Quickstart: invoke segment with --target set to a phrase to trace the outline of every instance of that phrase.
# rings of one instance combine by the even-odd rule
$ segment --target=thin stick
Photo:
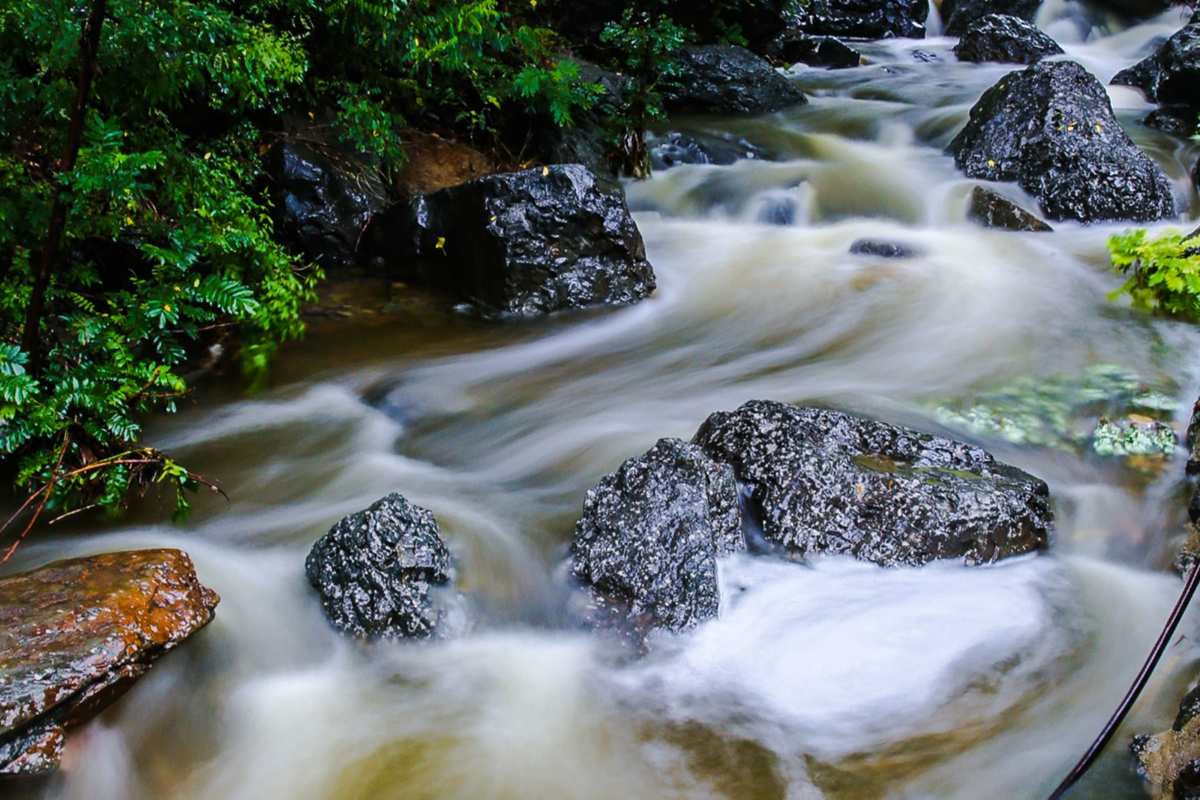
[[[1113,737],[1146,686],[1154,670],[1170,642],[1200,583],[1200,559],[1190,570],[1183,589],[1170,615],[1153,648],[1122,701],[1087,751],[1067,776],[1049,796],[1048,800],[1060,800],[1066,793],[1090,768]]]

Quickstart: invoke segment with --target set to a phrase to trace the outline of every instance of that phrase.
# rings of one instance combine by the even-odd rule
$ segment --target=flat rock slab
[[[112,702],[161,657],[211,621],[220,597],[199,582],[190,558],[179,550],[160,549],[115,553],[56,562],[33,571],[0,579],[0,775],[39,775],[57,768],[68,728],[83,722]]]
[[[777,402],[753,401],[732,412],[719,412],[709,417],[693,439],[712,459],[732,465],[740,482],[746,484],[766,542],[793,556],[844,554],[885,566],[917,566],[941,559],[959,559],[968,564],[981,564],[1045,548],[1053,521],[1047,484],[972,445],[828,409],[798,407]]]

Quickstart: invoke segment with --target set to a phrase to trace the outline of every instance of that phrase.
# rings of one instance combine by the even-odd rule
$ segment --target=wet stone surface
[[[56,562],[33,571],[0,579],[0,775],[41,775],[57,768],[69,727],[80,724],[112,702],[149,669],[154,662],[211,621],[220,598],[199,582],[190,558],[181,551],[164,549],[114,553]]]
[[[1054,229],[1037,217],[1001,195],[989,189],[978,186],[973,189],[968,210],[968,219],[989,228],[995,228],[1015,231],[1038,232],[1049,232]]]
[[[713,459],[733,466],[739,480],[747,485],[766,540],[791,555],[844,554],[885,566],[916,566],[938,559],[960,559],[969,564],[981,564],[1045,548],[1053,522],[1047,487],[1041,480],[1000,462],[979,447],[827,409],[807,408],[756,400],[735,411],[710,415],[693,440]]]
[[[1038,29],[1031,23],[1013,16],[998,14],[992,14],[977,19],[968,26],[954,50],[957,57],[962,61],[1031,64],[1049,56],[1063,54],[1063,50],[1053,39]]]
[[[664,104],[670,111],[743,114],[764,114],[806,103],[807,98],[801,89],[781,74],[765,59],[743,48],[732,45],[699,45],[684,48],[679,58],[681,73],[663,91]]]
[[[366,509],[341,520],[313,546],[306,561],[306,571],[310,584],[317,590],[327,618],[337,630],[361,639],[427,639],[443,634],[448,614],[447,597],[437,590],[450,585],[453,579],[451,558],[432,513],[411,503],[399,493],[392,493]]]
[[[592,623],[641,634],[655,627],[680,632],[717,616],[719,601],[716,559],[745,549],[738,503],[738,491],[732,467],[712,461],[699,447],[676,439],[662,439],[645,455],[630,459],[588,492],[571,547],[572,574],[593,594],[587,615]]]

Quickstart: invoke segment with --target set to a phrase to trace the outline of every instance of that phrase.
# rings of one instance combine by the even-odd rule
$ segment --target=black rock
[[[1149,127],[1182,138],[1189,138],[1197,132],[1197,110],[1180,106],[1169,106],[1156,109],[1148,114],[1142,123]]]
[[[365,510],[342,519],[314,545],[306,560],[306,572],[311,585],[318,591],[326,615],[336,629],[359,638],[401,638],[424,639],[442,634],[447,611],[435,588],[448,586],[452,582],[451,559],[432,513],[408,502],[402,495],[394,492]]]
[[[789,65],[800,63],[813,67],[827,67],[832,69],[851,68],[860,66],[862,62],[862,54],[835,37],[829,36],[811,35],[793,27],[775,38],[765,47],[763,54],[775,61]]]
[[[654,272],[645,257],[645,246],[618,184],[599,178],[583,165],[557,165],[511,173],[496,174],[417,198],[378,217],[371,234],[371,249],[402,276],[448,290],[490,312],[531,315],[604,304],[614,305],[634,303],[650,295],[656,287]]]
[[[271,179],[276,229],[283,241],[310,259],[329,267],[347,266],[356,262],[361,237],[371,218],[386,206],[386,194],[378,177],[353,156],[299,142],[286,141],[273,147],[268,159],[268,172]]]
[[[679,58],[681,72],[663,91],[664,104],[669,110],[684,112],[739,113],[756,114],[769,113],[807,102],[806,96],[794,83],[783,76],[765,59],[744,48],[732,45],[698,45],[684,48]]]
[[[765,539],[795,556],[837,552],[886,566],[918,566],[937,559],[960,559],[969,564],[981,564],[1045,548],[1052,524],[1047,484],[1013,467],[997,462],[989,453],[971,445],[830,410],[798,407],[775,402],[751,401],[736,411],[712,414],[693,439],[712,459],[733,465],[738,479],[746,484]]]
[[[730,165],[740,160],[765,158],[765,154],[761,149],[744,139],[734,137],[731,133],[724,136],[701,134],[687,134],[676,132],[670,132],[648,143],[653,169],[664,170],[678,165],[694,164]]]
[[[921,49],[916,49],[911,52],[912,59],[919,63],[937,63],[943,59],[935,53]]]
[[[1175,105],[1200,109],[1200,12],[1185,26],[1172,36],[1153,54],[1132,67],[1120,72],[1113,78],[1112,83],[1131,86],[1142,89],[1149,99],[1167,105]]]
[[[973,22],[992,14],[1009,15],[1031,23],[1034,21],[1043,0],[944,0],[941,6],[941,12],[945,25],[945,33],[950,36],[961,36]]]
[[[799,216],[799,210],[797,202],[792,197],[768,196],[763,199],[762,206],[758,212],[757,219],[760,223],[779,226],[790,226],[795,224]]]
[[[654,627],[681,632],[717,615],[719,600],[716,559],[745,549],[733,469],[708,458],[700,448],[676,439],[662,439],[642,457],[630,459],[588,492],[571,547],[573,577],[592,591],[591,622],[642,635]]]
[[[1057,220],[1070,219],[1086,222],[1110,220],[1155,221],[1175,214],[1171,185],[1162,170],[1135,145],[1116,120],[1105,88],[1081,66],[1071,61],[1045,61],[1008,75],[987,91],[971,111],[969,122],[948,147],[958,167],[971,177],[995,181],[1015,181],[1040,201],[1045,216]]]
[[[968,209],[968,218],[988,228],[998,228],[1016,231],[1049,232],[1053,230],[1048,224],[1001,195],[989,189],[977,186],[972,192],[970,205]]]
[[[924,38],[926,31],[925,24],[928,14],[928,0],[808,0],[800,14],[799,28],[809,33],[859,39],[906,38]]]
[[[861,239],[852,243],[849,253],[859,255],[867,255],[879,257],[896,259],[913,257],[917,254],[913,249],[905,245],[893,242],[867,239]]]
[[[1013,16],[993,14],[975,20],[964,32],[954,50],[960,61],[973,62],[993,62],[1031,64],[1049,56],[1063,54],[1063,50],[1053,39],[1030,23]]]

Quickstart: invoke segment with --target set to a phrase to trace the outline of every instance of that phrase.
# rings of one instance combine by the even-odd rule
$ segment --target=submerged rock
[[[991,190],[977,185],[972,192],[967,218],[986,227],[1029,232],[1051,232],[1052,227],[1010,200]]]
[[[781,74],[765,59],[744,48],[732,45],[697,45],[685,47],[679,57],[680,74],[663,91],[663,103],[669,110],[683,112],[763,114],[806,103],[808,99],[799,87]]]
[[[662,439],[642,457],[630,459],[588,492],[571,547],[573,576],[593,592],[592,622],[642,634],[655,627],[680,632],[716,616],[719,604],[716,559],[745,549],[733,469],[710,459],[700,448],[676,439]]]
[[[612,305],[635,303],[650,295],[657,286],[653,269],[646,259],[644,243],[618,185],[598,177],[583,165],[557,165],[511,173],[490,175],[462,185],[419,197],[380,216],[372,227],[372,250],[404,278],[417,280],[452,292],[492,312],[532,315],[605,304]]]
[[[1114,420],[1102,417],[1092,435],[1092,449],[1101,456],[1171,456],[1177,447],[1177,439],[1174,429],[1169,425],[1153,418],[1133,414]]]
[[[762,150],[747,140],[728,134],[724,136],[701,134],[688,134],[677,132],[668,132],[660,138],[653,138],[648,142],[652,166],[657,170],[663,170],[682,165],[699,164],[731,165],[740,160],[758,160],[766,157]]]
[[[796,29],[790,29],[771,41],[764,50],[764,55],[776,61],[789,65],[800,63],[813,67],[827,67],[833,69],[852,68],[862,65],[863,55],[836,37],[812,35]]]
[[[1053,522],[1046,483],[1020,470],[996,461],[988,452],[971,445],[835,411],[754,400],[735,411],[712,414],[693,439],[713,459],[733,466],[739,480],[747,485],[766,540],[790,554],[801,557],[820,553],[843,554],[886,566],[917,566],[939,559],[960,559],[969,564],[981,564],[1045,548]]]
[[[428,639],[443,634],[448,608],[438,590],[451,584],[453,577],[451,558],[432,513],[411,503],[399,493],[390,494],[365,510],[342,519],[312,547],[305,564],[308,580],[318,592],[326,615],[336,629],[358,638]]]
[[[990,14],[974,21],[966,28],[954,50],[959,60],[969,62],[993,62],[1031,64],[1049,56],[1063,54],[1063,50],[1054,40],[1031,23],[1014,16],[998,14]]]
[[[114,701],[164,655],[211,621],[220,598],[199,582],[189,556],[177,550],[162,549],[115,553],[56,562],[36,570],[0,579],[0,776],[45,774],[56,768],[62,753],[67,729],[82,723]]]
[[[925,24],[929,9],[928,0],[809,0],[799,13],[799,27],[807,33],[860,39],[907,38],[924,38],[926,31]]]
[[[1042,0],[944,0],[941,6],[941,13],[945,23],[945,33],[950,36],[962,36],[973,23],[989,15],[1005,15],[1017,18],[1028,23],[1033,23],[1040,8]]]
[[[1157,51],[1134,66],[1120,72],[1112,80],[1113,84],[1132,86],[1143,90],[1149,99],[1167,105],[1176,105],[1200,109],[1200,11],[1190,22],[1166,41]]]
[[[916,250],[906,245],[894,242],[868,239],[861,239],[852,243],[849,252],[856,255],[866,255],[884,258],[895,259],[910,258],[916,256]]]
[[[386,192],[379,178],[355,157],[335,150],[294,141],[285,141],[275,146],[268,159],[268,172],[271,178],[276,228],[282,239],[307,257],[326,266],[342,267],[356,263],[361,238],[371,218],[386,206]]]
[[[971,110],[969,122],[948,147],[958,167],[971,177],[995,181],[1015,181],[1040,201],[1044,213],[1053,220],[1069,219],[1084,222],[1114,220],[1153,221],[1175,214],[1171,185],[1162,170],[1132,142],[1116,120],[1105,88],[1081,66],[1071,61],[1044,61],[1007,76],[987,91]]]

